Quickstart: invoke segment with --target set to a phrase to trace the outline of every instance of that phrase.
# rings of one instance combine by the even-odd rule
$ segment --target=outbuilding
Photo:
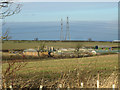
[[[36,49],[27,49],[23,51],[24,56],[25,55],[38,56],[39,53],[38,52]]]
[[[28,56],[49,56],[48,51],[42,51],[35,49],[27,49],[23,51],[23,55]]]

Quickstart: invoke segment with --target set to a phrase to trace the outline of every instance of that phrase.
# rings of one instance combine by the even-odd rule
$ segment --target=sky
[[[66,34],[66,19],[67,15],[69,18],[69,22],[70,30],[71,40],[88,40],[86,39],[91,38],[94,40],[110,40],[108,41],[117,40],[118,38],[118,2],[21,2],[22,6],[20,13],[7,17],[5,19],[6,24],[3,27],[3,33],[8,28],[10,28],[10,35],[12,36],[12,40],[32,40],[36,37],[37,37],[42,40],[59,40],[60,38],[60,34],[61,26],[60,28],[61,23],[60,22],[62,17],[63,21],[63,25],[64,37]]]
[[[6,18],[6,22],[52,22],[52,21],[56,22],[60,20],[61,18],[66,19],[67,15],[70,19],[70,21],[98,21],[96,22],[102,21],[109,22],[113,22],[117,21],[118,17],[118,3],[116,2],[24,2],[23,1],[21,10],[22,9],[20,13]]]
[[[10,0],[10,1],[23,2],[54,2],[52,1],[56,2],[54,1],[59,2],[119,2],[119,0]],[[4,1],[6,0],[2,0],[0,1]]]

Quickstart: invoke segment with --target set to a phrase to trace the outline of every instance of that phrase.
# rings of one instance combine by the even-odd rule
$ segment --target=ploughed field
[[[52,59],[42,60],[38,60],[40,59],[21,61],[23,60],[9,61],[3,61],[2,67],[3,71],[3,75],[6,72],[7,72],[6,77],[3,81],[6,80],[8,86],[12,83],[10,82],[14,83],[13,86],[14,87],[34,87],[39,88],[40,85],[42,85],[48,88],[57,88],[61,84],[63,88],[68,88],[66,87],[75,88],[80,88],[81,84],[82,81],[83,83],[85,88],[96,88],[96,83],[99,76],[100,86],[102,88],[112,88],[113,82],[116,86],[117,88],[118,84],[118,80],[117,82],[118,74],[118,54],[114,54],[112,55],[107,55],[90,57],[80,58],[61,59],[56,59],[50,60]],[[15,67],[19,66],[22,65],[22,67],[17,67],[20,69],[15,69]],[[11,68],[9,70],[9,67],[11,64]],[[9,73],[12,72],[13,74]],[[7,69],[8,71],[6,71]],[[16,63],[13,63],[14,62]]]

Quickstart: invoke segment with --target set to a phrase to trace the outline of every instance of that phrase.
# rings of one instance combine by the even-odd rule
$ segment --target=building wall
[[[27,55],[34,56],[38,56],[38,52],[25,52],[22,54]],[[39,55],[42,56],[48,56],[48,52],[39,52]]]
[[[38,52],[25,52],[22,54],[26,55],[37,56],[38,56]]]
[[[39,55],[42,56],[48,56],[48,52],[40,52]]]

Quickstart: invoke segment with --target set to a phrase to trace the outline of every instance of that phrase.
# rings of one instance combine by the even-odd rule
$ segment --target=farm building
[[[23,54],[26,55],[38,56],[38,51],[35,49],[27,49],[23,51]]]
[[[120,40],[114,40],[111,42],[114,42],[119,43],[120,41]]]
[[[29,56],[48,56],[49,55],[47,51],[45,52],[40,52],[39,50],[33,49],[27,49],[23,51],[23,54]]]
[[[98,50],[99,49],[110,50],[112,50],[112,47],[108,46],[99,46]]]

